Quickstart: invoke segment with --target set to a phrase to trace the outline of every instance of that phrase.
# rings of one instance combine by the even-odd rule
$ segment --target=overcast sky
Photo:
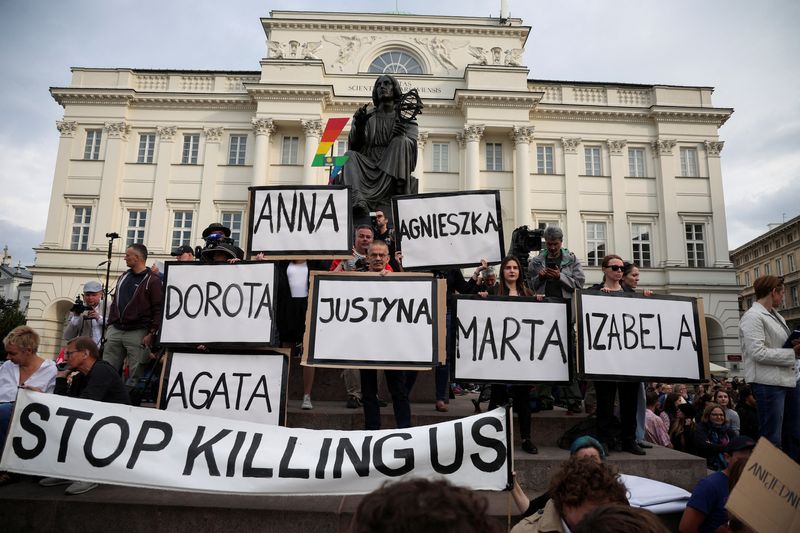
[[[800,41],[796,26],[800,16],[800,3],[795,0],[672,0],[668,2],[641,0],[509,0],[510,13],[532,28],[524,56],[532,78],[540,79],[715,86],[713,101],[717,107],[734,107],[734,114],[719,132],[726,145],[721,153],[730,250],[766,231],[768,224],[800,215],[800,99],[797,94],[800,83]],[[0,247],[8,243],[11,255],[29,265],[33,260],[32,248],[41,242],[46,221],[58,139],[55,123],[64,113],[47,92],[50,86],[68,86],[71,66],[185,69],[256,70],[267,49],[259,20],[273,10],[328,11],[333,4],[352,12],[395,12],[437,15],[498,16],[501,1],[404,0],[331,1],[157,0],[0,0],[0,68],[4,78],[0,86]]]

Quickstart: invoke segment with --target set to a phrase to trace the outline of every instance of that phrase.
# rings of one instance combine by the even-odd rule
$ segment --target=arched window
[[[422,74],[423,70],[421,65],[417,59],[405,51],[397,50],[390,50],[383,53],[373,60],[368,69],[369,73],[388,73],[411,74]]]

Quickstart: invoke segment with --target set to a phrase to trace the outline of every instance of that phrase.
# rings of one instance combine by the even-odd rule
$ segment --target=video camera
[[[529,257],[531,251],[540,251],[542,247],[543,230],[536,229],[532,230],[525,226],[520,226],[512,232],[509,254],[515,256],[519,261],[522,267],[523,273],[523,277],[527,282]]]
[[[70,308],[70,312],[75,313],[73,314],[79,315],[86,311],[90,310],[91,308],[85,305],[80,295],[78,295],[75,300],[74,305]]]

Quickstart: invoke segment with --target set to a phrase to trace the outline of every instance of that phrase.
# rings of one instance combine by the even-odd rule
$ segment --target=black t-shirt
[[[125,309],[130,302],[137,288],[147,275],[149,271],[147,268],[137,275],[131,270],[125,277],[119,287],[117,287],[116,300],[120,316],[120,318],[123,314]]]
[[[98,360],[87,374],[78,373],[73,376],[71,384],[67,384],[66,378],[58,378],[54,393],[62,395],[110,403],[130,404],[130,398],[127,389],[118,373],[111,364],[103,360]]]

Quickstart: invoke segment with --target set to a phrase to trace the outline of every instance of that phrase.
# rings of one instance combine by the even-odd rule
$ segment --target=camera
[[[56,363],[56,367],[58,371],[63,371],[67,369],[68,365],[66,362]]]
[[[528,255],[532,251],[540,251],[542,247],[543,230],[532,230],[525,226],[520,226],[513,231],[511,238],[511,243],[509,253],[519,258],[525,258],[526,264]]]
[[[73,314],[79,315],[86,311],[90,310],[91,308],[85,305],[80,295],[78,295],[75,300],[74,305],[70,308],[70,312],[75,313]]]

